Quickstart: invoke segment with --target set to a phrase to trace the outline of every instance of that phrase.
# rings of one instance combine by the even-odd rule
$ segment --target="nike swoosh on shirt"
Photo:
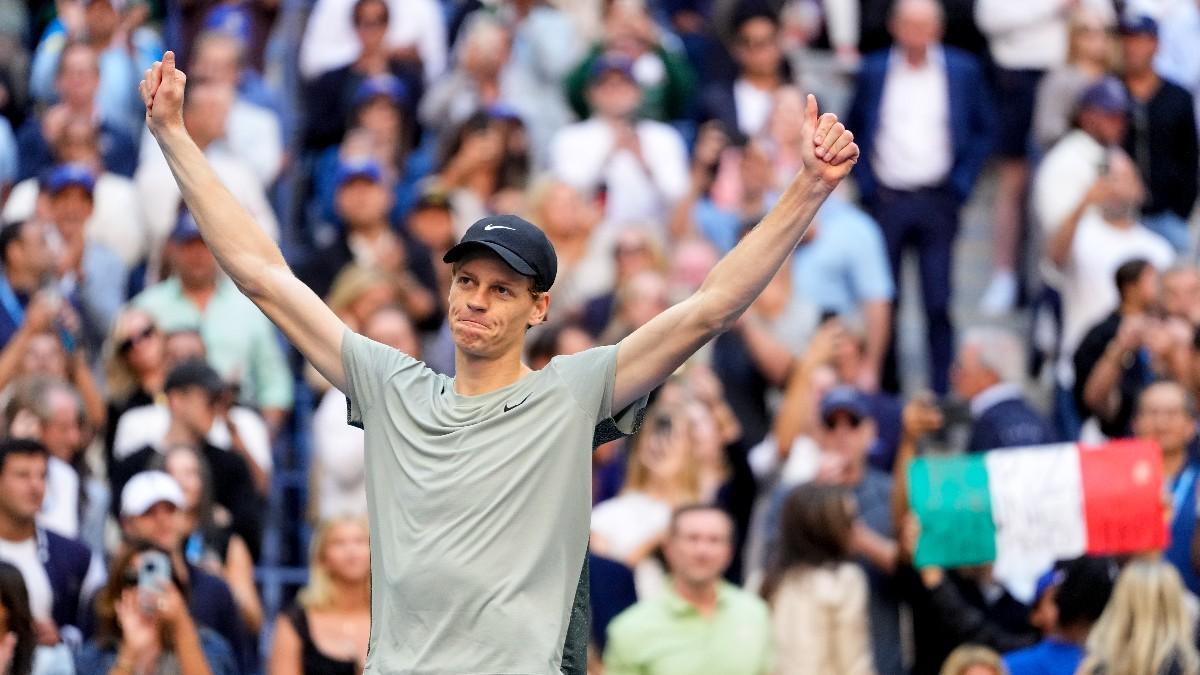
[[[530,398],[531,394],[527,394],[527,396],[516,404],[510,406],[507,402],[504,406],[504,412],[508,412],[513,409],[520,406],[526,402]]]
[[[506,229],[515,231],[515,228],[504,226],[489,224],[490,225],[485,225],[484,230],[489,231],[496,229]]]

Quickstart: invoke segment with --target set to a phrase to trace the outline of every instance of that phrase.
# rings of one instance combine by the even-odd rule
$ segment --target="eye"
[[[457,276],[456,282],[458,285],[463,286],[467,285],[471,282],[470,278],[464,275]]]
[[[512,291],[508,287],[502,286],[495,287],[497,293],[503,296],[512,296]]]

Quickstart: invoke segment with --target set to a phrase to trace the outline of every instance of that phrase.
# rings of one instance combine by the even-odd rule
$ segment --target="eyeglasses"
[[[130,336],[121,342],[118,346],[118,351],[122,356],[126,355],[139,343],[153,336],[157,331],[155,326],[151,325],[146,327],[141,331]]]
[[[839,427],[841,422],[845,422],[851,429],[858,429],[862,422],[862,418],[852,414],[846,413],[839,413],[823,419],[822,421],[825,428],[831,431]]]

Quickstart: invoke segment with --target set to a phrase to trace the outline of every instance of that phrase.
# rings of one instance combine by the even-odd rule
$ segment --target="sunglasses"
[[[126,355],[139,343],[151,337],[157,332],[156,328],[152,324],[141,331],[130,336],[121,342],[118,346],[118,351],[122,356]]]
[[[838,413],[822,419],[824,427],[829,430],[835,429],[839,426],[839,422],[844,422],[852,429],[858,429],[863,420],[858,416],[847,413]]]

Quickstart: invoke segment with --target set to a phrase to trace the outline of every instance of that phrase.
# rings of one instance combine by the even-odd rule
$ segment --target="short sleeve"
[[[550,364],[572,397],[585,413],[595,415],[596,433],[594,444],[598,445],[635,432],[639,426],[648,399],[644,396],[621,411],[613,411],[612,407],[618,348],[617,344],[589,349],[573,355],[555,357]]]
[[[348,423],[362,428],[364,418],[371,410],[382,395],[384,385],[400,372],[408,370],[415,374],[423,372],[432,373],[419,361],[398,350],[374,341],[348,329],[343,333],[342,350],[342,359],[346,380],[346,393],[348,404]]]

